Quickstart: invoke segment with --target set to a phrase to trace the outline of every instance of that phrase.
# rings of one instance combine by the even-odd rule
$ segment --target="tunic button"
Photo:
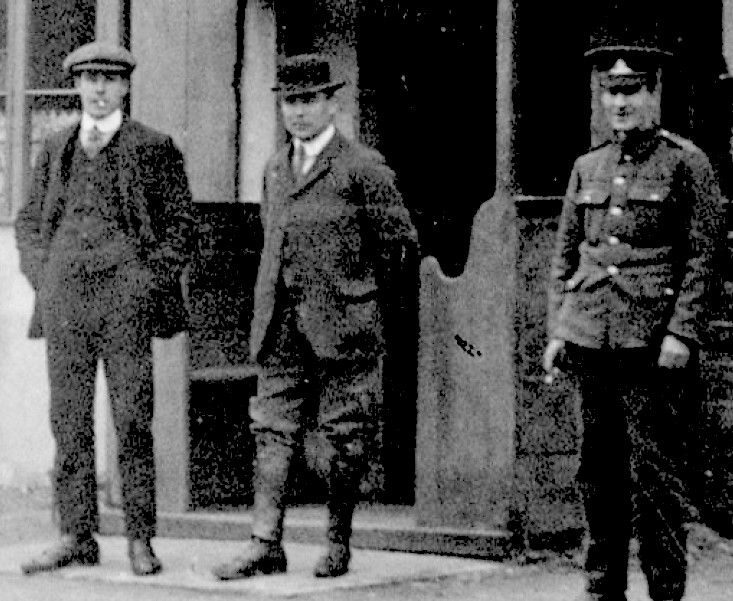
[[[618,216],[622,215],[623,211],[621,207],[617,206],[614,206],[610,208],[610,214],[614,216]]]
[[[619,271],[618,267],[614,265],[611,265],[607,267],[607,273],[610,275],[616,275],[620,272]]]
[[[620,241],[617,237],[613,236],[611,236],[608,238],[608,242],[609,244],[614,246],[619,244],[621,242]]]
[[[631,155],[627,154],[626,153],[623,157],[625,161],[631,161],[632,158]]]
[[[625,184],[625,178],[622,176],[617,176],[613,178],[613,181],[614,185],[621,186]]]
[[[650,200],[655,201],[659,200],[660,199],[660,195],[657,193],[651,193],[650,196]]]
[[[664,294],[668,296],[670,296],[674,294],[674,290],[668,287],[664,289]]]

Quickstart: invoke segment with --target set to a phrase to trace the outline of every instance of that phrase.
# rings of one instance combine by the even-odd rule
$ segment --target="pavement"
[[[301,601],[416,601],[461,599],[467,601],[570,601],[578,597],[583,588],[583,576],[573,558],[539,553],[527,555],[521,561],[501,562],[438,555],[354,549],[350,573],[340,578],[319,580],[312,576],[312,569],[323,549],[319,546],[285,541],[288,564],[288,573],[220,583],[210,575],[211,567],[238,554],[242,542],[226,540],[155,538],[154,546],[164,565],[163,573],[141,579],[130,572],[124,537],[99,536],[102,558],[101,566],[68,568],[56,572],[28,577],[21,574],[20,565],[46,548],[56,535],[51,513],[44,503],[4,503],[0,494],[0,601],[94,601],[103,599],[107,601],[176,601],[245,599],[263,601],[294,599]],[[695,535],[690,554],[691,566],[687,601],[720,601],[733,599],[733,544],[701,529]],[[628,601],[648,601],[645,582],[638,569],[632,569]]]

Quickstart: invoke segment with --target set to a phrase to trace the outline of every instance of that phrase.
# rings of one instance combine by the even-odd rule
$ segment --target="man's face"
[[[79,92],[83,111],[96,119],[104,118],[120,108],[129,90],[129,80],[118,73],[98,71],[83,71],[76,76],[75,81],[76,88]]]
[[[312,139],[322,132],[332,121],[336,113],[337,108],[335,99],[323,93],[319,93],[295,95],[286,95],[281,100],[281,106],[285,127],[291,135],[305,141]]]
[[[605,87],[601,95],[601,103],[609,123],[615,131],[628,131],[636,129],[649,129],[654,125],[659,106],[657,96],[649,90],[645,84],[637,82],[618,84],[611,83]]]

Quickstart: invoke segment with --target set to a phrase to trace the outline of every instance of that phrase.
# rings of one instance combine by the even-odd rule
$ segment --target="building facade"
[[[694,12],[662,3],[609,2],[521,3],[517,1],[437,3],[341,0],[171,0],[6,0],[0,3],[0,213],[7,234],[20,204],[34,156],[45,135],[78,118],[78,103],[70,82],[61,77],[60,63],[70,49],[98,37],[128,45],[137,58],[129,107],[133,116],[172,135],[183,151],[202,225],[201,259],[189,276],[191,336],[156,342],[156,443],[159,457],[160,507],[165,514],[192,517],[200,510],[219,508],[236,512],[249,504],[251,447],[246,428],[246,400],[254,385],[246,351],[250,303],[261,243],[258,213],[264,162],[285,136],[272,90],[278,61],[289,54],[318,51],[329,57],[336,75],[347,83],[340,93],[339,129],[379,149],[397,172],[399,184],[419,231],[423,253],[407,262],[386,366],[381,455],[374,461],[368,506],[394,511],[408,546],[418,546],[422,526],[446,533],[446,546],[467,533],[479,546],[519,536],[537,539],[577,529],[580,520],[573,482],[577,444],[569,390],[542,388],[539,367],[544,331],[544,271],[562,196],[574,158],[605,135],[595,115],[593,89],[583,53],[593,43],[659,44],[675,53],[675,67],[662,75],[664,126],[696,141],[718,165],[727,195],[730,184],[731,97],[718,78],[733,65],[733,2],[701,3]],[[468,278],[469,255],[478,248],[475,217],[483,206],[496,211],[509,225],[500,232],[488,232],[496,256],[488,263],[489,291],[510,290],[510,310],[497,316],[497,327],[509,335],[497,337],[488,366],[492,385],[478,395],[478,406],[443,398],[432,410],[419,379],[420,275],[453,281]],[[503,425],[484,437],[437,436],[436,422],[471,423],[482,410],[481,394]],[[306,460],[296,468],[294,505],[320,501]],[[4,320],[18,337],[29,292],[19,284],[15,298],[4,298]],[[3,404],[12,396],[32,396],[35,420],[46,401],[42,385],[5,384]],[[113,441],[109,437],[103,465],[110,475],[109,505],[116,505]],[[441,344],[457,344],[465,354],[475,346],[466,334],[450,331]],[[42,346],[24,347],[24,363],[43,371]],[[473,480],[485,478],[484,464],[498,456],[503,466],[485,488]],[[459,457],[454,473],[442,474],[443,457]],[[424,269],[427,256],[437,259],[437,276]],[[1,370],[11,373],[18,366],[8,359]],[[13,445],[0,439],[0,451],[9,454]],[[6,338],[1,352],[11,354],[12,343]],[[492,268],[499,265],[515,265],[511,273]]]

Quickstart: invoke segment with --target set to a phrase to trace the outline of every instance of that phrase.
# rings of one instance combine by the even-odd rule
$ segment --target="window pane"
[[[32,0],[32,7],[29,25],[27,87],[31,89],[73,88],[73,82],[65,77],[62,71],[63,60],[75,48],[94,39],[95,33],[96,0]]]
[[[28,99],[28,106],[31,117],[30,126],[30,138],[31,142],[30,155],[31,165],[34,166],[36,158],[45,140],[48,136],[69,126],[79,121],[81,115],[79,107],[79,98],[75,95],[56,95],[52,96],[39,96]]]

